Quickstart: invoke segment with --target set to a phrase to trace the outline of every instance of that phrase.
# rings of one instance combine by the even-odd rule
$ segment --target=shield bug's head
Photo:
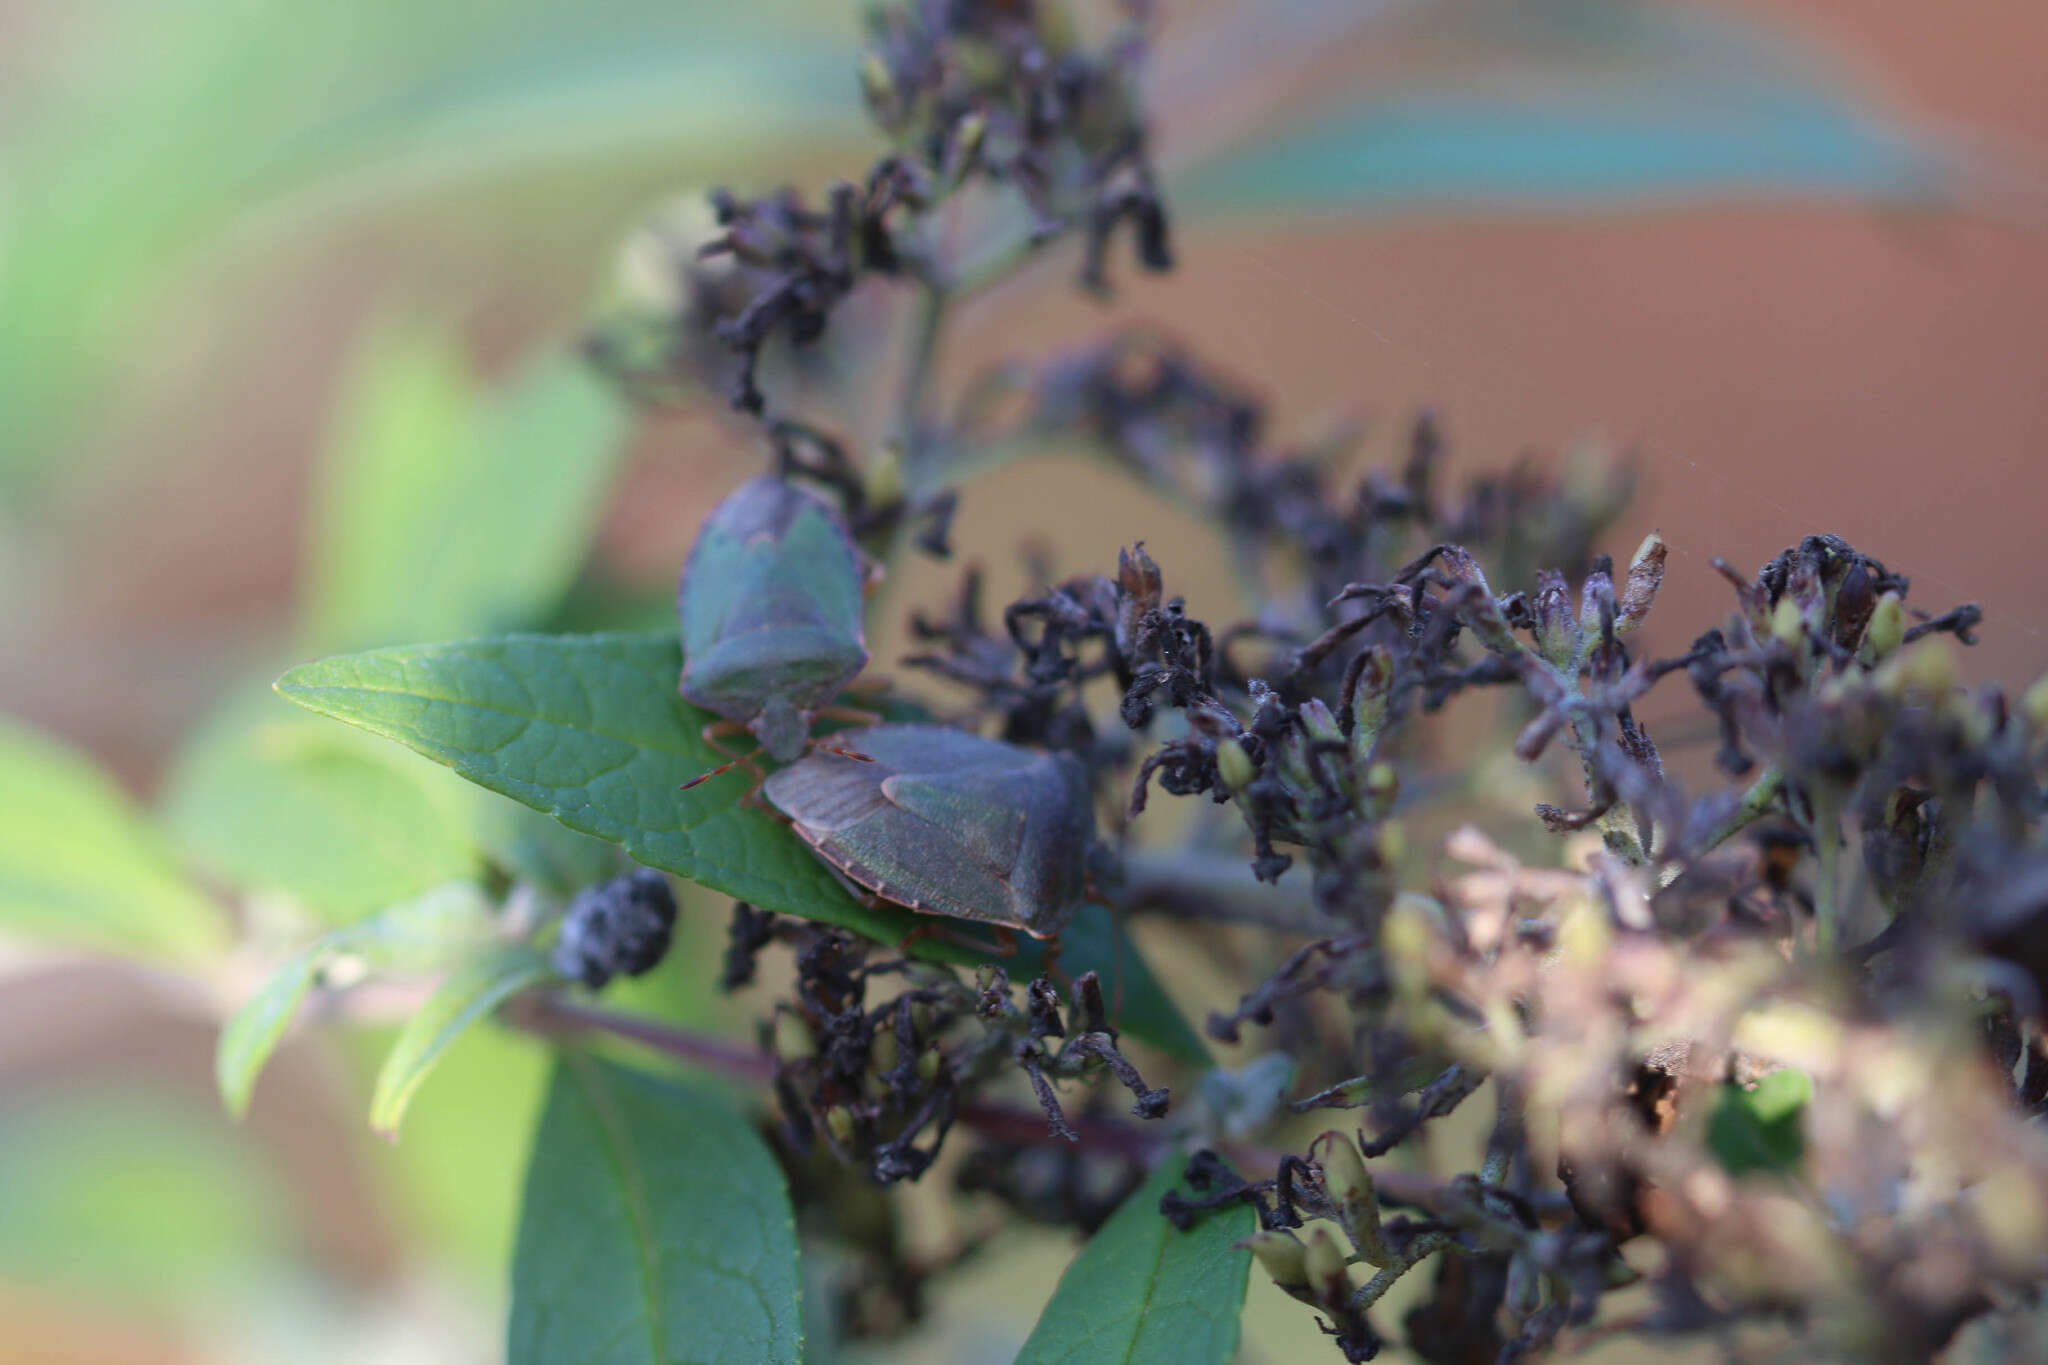
[[[1056,935],[1087,895],[1089,852],[1094,840],[1092,799],[1082,767],[1068,755],[1038,752],[960,731],[928,725],[886,725],[840,733],[835,737],[873,761],[863,762],[819,750],[768,777],[762,791],[820,857],[857,886],[912,910],[1015,929],[1040,938]]]
[[[860,672],[868,659],[862,623],[863,574],[860,557],[837,513],[817,496],[776,478],[762,477],[745,483],[710,513],[693,548],[681,580],[678,600],[684,660],[679,689],[688,701],[751,728],[774,759],[796,758],[807,740],[810,717]]]

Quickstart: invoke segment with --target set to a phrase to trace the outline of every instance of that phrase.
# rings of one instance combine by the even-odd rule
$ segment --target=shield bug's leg
[[[818,741],[813,741],[813,749],[862,762],[874,762],[872,756],[848,749],[838,747]]]
[[[892,679],[885,675],[867,673],[850,681],[841,688],[841,695],[868,696],[882,696],[892,689]]]
[[[731,756],[728,762],[718,766],[681,785],[680,790],[687,790],[740,766],[746,766],[755,778],[754,788],[758,788],[764,776],[752,761],[764,751],[758,746],[749,752],[738,755],[719,741],[723,738],[748,733],[745,726],[735,721],[723,720],[706,724],[699,733],[706,745],[720,753]]]

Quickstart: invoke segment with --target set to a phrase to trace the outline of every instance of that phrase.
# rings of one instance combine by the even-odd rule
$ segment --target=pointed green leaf
[[[546,978],[552,972],[545,957],[525,944],[497,949],[456,968],[406,1024],[377,1077],[369,1119],[376,1132],[395,1135],[411,1098],[450,1044],[466,1029],[520,990]]]
[[[432,765],[279,704],[277,697],[266,689],[226,701],[187,744],[174,765],[163,795],[163,818],[190,857],[243,892],[286,896],[330,924],[349,923],[478,872],[481,857],[463,805],[469,790]]]
[[[438,970],[472,955],[497,927],[496,912],[475,882],[453,882],[373,916],[328,933],[278,967],[224,1025],[216,1045],[216,1081],[226,1109],[237,1120],[246,1112],[256,1079],[323,970],[342,956],[358,958],[374,969]]]
[[[186,879],[158,834],[151,829],[118,784],[85,756],[45,736],[0,718],[0,859],[0,930],[33,938],[92,947],[197,956],[221,943],[224,927],[219,909]]]
[[[1068,1268],[1016,1361],[1016,1365],[1224,1365],[1236,1355],[1240,1314],[1247,1286],[1250,1252],[1232,1249],[1232,1244],[1256,1230],[1252,1209],[1239,1203],[1205,1214],[1187,1232],[1177,1232],[1158,1210],[1162,1196],[1179,1185],[1183,1161],[1171,1154],[1092,1238]]]
[[[868,907],[853,898],[783,823],[742,801],[751,779],[741,770],[683,792],[681,785],[724,760],[700,734],[713,716],[684,702],[675,690],[682,659],[674,635],[665,632],[561,636],[516,636],[344,656],[296,667],[279,680],[278,691],[302,706],[396,740],[452,768],[470,780],[553,816],[572,829],[623,845],[635,859],[767,909],[837,924],[886,943],[902,942],[924,918],[894,906]],[[1097,969],[1110,999],[1122,1001],[1118,1024],[1135,1036],[1192,1063],[1206,1062],[1207,1051],[1106,909],[1083,908],[1063,937],[1061,964],[1071,975]],[[919,938],[912,951],[936,960],[973,961],[977,956],[952,938]],[[1035,942],[1008,963],[1014,975],[1036,971],[1044,956]]]
[[[283,1036],[302,1001],[315,982],[326,955],[323,945],[316,945],[286,960],[225,1024],[217,1041],[214,1073],[223,1104],[231,1117],[239,1121],[247,1112],[257,1077]]]
[[[507,1354],[508,1365],[555,1365],[567,1361],[606,1365],[796,1365],[804,1351],[795,1223],[781,1171],[747,1119],[713,1094],[651,1078],[574,1053],[559,1061],[533,1147],[513,1268],[513,1297]]]

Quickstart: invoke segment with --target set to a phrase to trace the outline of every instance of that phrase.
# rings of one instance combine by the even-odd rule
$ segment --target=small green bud
[[[1343,736],[1335,717],[1321,699],[1312,697],[1302,703],[1299,713],[1305,730],[1310,738],[1315,742],[1342,743]]]
[[[1241,794],[1257,776],[1257,767],[1240,741],[1234,738],[1227,738],[1217,743],[1217,760],[1219,772],[1225,787],[1233,796]]]
[[[1305,1234],[1303,1266],[1309,1289],[1320,1302],[1335,1304],[1348,1300],[1351,1290],[1347,1256],[1326,1224],[1314,1223]]]
[[[2048,732],[2048,675],[2044,675],[2025,690],[2020,700],[2020,710],[2036,733]]]
[[[942,1051],[938,1045],[934,1044],[919,1055],[916,1065],[916,1072],[921,1082],[927,1086],[936,1082],[943,1068],[944,1059]]]
[[[1889,592],[1879,597],[1865,630],[1860,658],[1867,664],[1880,662],[1892,654],[1902,642],[1905,630],[1904,608],[1901,597],[1897,593]]]
[[[855,1119],[853,1113],[844,1106],[831,1106],[824,1112],[825,1126],[832,1137],[837,1143],[846,1144],[853,1138],[855,1130]]]
[[[1770,631],[1773,638],[1790,647],[1798,647],[1804,641],[1804,623],[1799,605],[1789,593],[1780,598],[1771,616]]]
[[[1307,1289],[1309,1282],[1305,1264],[1306,1248],[1293,1234],[1283,1231],[1260,1231],[1234,1244],[1235,1249],[1249,1249],[1276,1286],[1298,1296]]]
[[[1352,722],[1350,740],[1354,764],[1362,766],[1369,761],[1387,714],[1392,690],[1393,668],[1391,656],[1385,646],[1375,643],[1366,649],[1355,664],[1354,680],[1348,701]]]
[[[1910,652],[1900,657],[1906,686],[1930,700],[1945,698],[1957,687],[1960,662],[1947,637],[1934,636],[1918,641]]]
[[[1618,607],[1611,575],[1603,572],[1589,573],[1582,586],[1579,624],[1583,636],[1588,639],[1600,639],[1603,615],[1614,610],[1618,622]]]
[[[1391,1258],[1380,1229],[1380,1211],[1373,1180],[1357,1147],[1349,1136],[1333,1129],[1318,1136],[1309,1151],[1320,1167],[1325,1191],[1338,1211],[1339,1220],[1358,1253],[1373,1266],[1384,1266]]]
[[[981,112],[975,111],[964,116],[955,123],[947,157],[947,173],[956,184],[965,177],[977,161],[986,133],[986,118]]]
[[[876,507],[889,507],[902,498],[902,455],[899,447],[891,443],[884,446],[865,470],[862,479],[864,497],[869,504]]]
[[[1583,639],[1578,622],[1570,608],[1568,587],[1562,575],[1552,569],[1538,572],[1538,590],[1532,604],[1534,636],[1539,652],[1554,666],[1561,669],[1569,668],[1578,660]]]
[[[864,55],[860,70],[860,78],[864,96],[872,106],[885,106],[891,102],[895,94],[895,83],[887,65],[877,54],[871,52]]]

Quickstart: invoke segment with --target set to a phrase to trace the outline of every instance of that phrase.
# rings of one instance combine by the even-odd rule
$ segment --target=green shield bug
[[[796,758],[809,746],[812,721],[868,661],[862,622],[863,570],[861,559],[841,518],[819,497],[778,478],[760,476],[741,485],[708,515],[686,564],[677,594],[684,662],[678,686],[683,698],[726,719],[725,724],[707,727],[706,736],[746,729],[770,757],[782,763]],[[700,782],[735,765],[728,764],[695,780]]]
[[[1084,771],[1072,756],[1033,751],[965,732],[931,725],[897,724],[844,732],[836,737],[859,750],[868,763],[820,749],[769,776],[762,789],[768,801],[791,820],[797,833],[842,877],[875,896],[925,914],[974,921],[1043,938],[1057,935],[1087,893],[1089,852],[1094,840],[1093,804]]]

